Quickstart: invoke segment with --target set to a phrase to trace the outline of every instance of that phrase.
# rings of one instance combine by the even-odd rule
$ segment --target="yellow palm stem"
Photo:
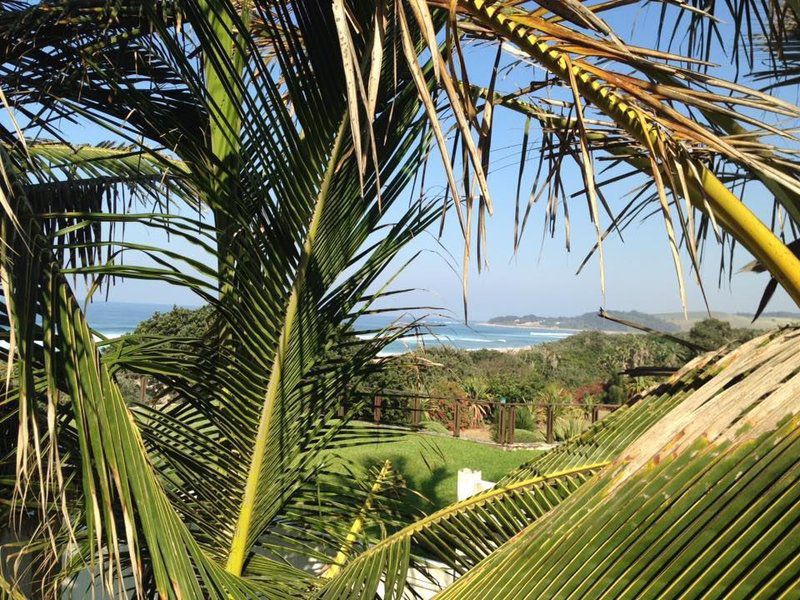
[[[391,470],[391,465],[390,461],[386,460],[367,496],[364,503],[352,525],[341,547],[327,571],[324,573],[323,577],[328,578],[335,577],[341,570],[348,558],[353,546],[357,540],[363,529],[365,519],[374,501],[375,497],[381,490]]]
[[[226,565],[226,571],[240,576],[250,543],[251,531],[263,466],[268,459],[267,452],[272,432],[274,412],[282,391],[283,371],[291,337],[299,319],[301,307],[301,296],[317,241],[318,232],[323,216],[336,169],[342,154],[346,130],[349,125],[349,120],[345,116],[341,122],[318,194],[295,278],[288,301],[283,324],[263,404],[239,514]]]

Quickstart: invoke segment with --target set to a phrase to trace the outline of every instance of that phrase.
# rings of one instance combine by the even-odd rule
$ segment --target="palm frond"
[[[519,481],[507,486],[500,486],[453,504],[422,519],[395,533],[358,555],[319,592],[319,598],[373,597],[377,594],[379,585],[383,584],[382,596],[386,598],[401,598],[406,588],[409,568],[417,562],[420,556],[440,561],[462,574],[476,565],[518,532],[559,504],[602,467],[602,463]]]
[[[1,22],[14,41],[5,48],[10,84],[22,92],[13,100],[29,120],[22,130],[55,132],[53,143],[8,144],[8,178],[4,257],[7,328],[11,344],[4,352],[14,369],[4,410],[18,425],[16,497],[22,502],[36,496],[42,520],[53,524],[51,533],[42,532],[68,566],[55,579],[88,571],[107,592],[169,597],[296,597],[313,579],[281,570],[275,554],[315,557],[344,538],[339,522],[362,497],[319,482],[326,471],[319,452],[347,431],[335,416],[349,388],[381,364],[371,362],[380,350],[404,331],[403,325],[365,340],[351,337],[353,322],[385,293],[376,287],[401,249],[438,217],[437,207],[413,205],[387,225],[385,217],[412,177],[420,156],[413,151],[425,128],[410,71],[381,61],[379,92],[374,92],[374,161],[365,165],[355,153],[342,80],[329,75],[341,70],[331,8],[324,2],[303,3],[290,14],[282,3],[237,4],[214,0],[207,3],[163,6],[126,4],[110,15],[108,30],[101,34],[86,27],[86,19],[106,5],[9,7]],[[203,340],[159,339],[117,346],[101,356],[65,275],[152,279],[188,288],[213,306],[214,323]],[[54,118],[37,116],[29,107],[44,103],[56,117],[95,123],[126,142],[124,147],[67,146]],[[125,405],[113,375],[121,369],[150,374],[159,381],[163,393],[158,410]],[[128,223],[173,235],[218,260],[213,267],[158,243],[136,243],[114,234],[111,225]],[[137,185],[155,207],[141,212],[117,207],[112,200],[121,182]],[[362,46],[373,12],[354,5],[350,18],[364,19],[354,43]],[[312,488],[333,524],[303,508]],[[63,51],[47,61],[28,61],[49,49],[56,35],[63,36]],[[417,27],[404,31],[416,49],[425,43]],[[425,85],[433,86],[431,65],[418,68]],[[399,43],[399,28],[386,28],[386,43]]]
[[[792,592],[798,584],[794,558],[796,554],[797,495],[794,491],[799,474],[796,458],[797,433],[798,331],[791,330],[758,338],[733,351],[716,375],[635,442],[610,467],[440,595],[444,598],[514,598],[531,595],[559,596],[573,594],[596,597],[634,598],[644,595],[707,594],[766,598]]]

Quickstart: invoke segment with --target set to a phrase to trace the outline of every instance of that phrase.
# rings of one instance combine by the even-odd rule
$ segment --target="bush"
[[[572,401],[570,394],[556,383],[548,383],[536,396],[535,401],[540,404],[552,405],[556,416],[564,414],[568,409]]]
[[[573,401],[578,404],[592,404],[598,402],[598,398],[602,397],[605,391],[605,387],[603,383],[599,381],[596,381],[576,388],[572,393]]]
[[[545,434],[539,429],[537,428],[532,430],[522,429],[515,429],[514,443],[525,443],[523,444],[541,443],[545,442]]]
[[[165,312],[156,312],[149,318],[139,323],[131,335],[133,336],[148,335],[199,338],[204,336],[210,327],[214,313],[211,306],[206,305],[195,309],[174,306],[172,310]]]
[[[517,406],[515,410],[515,430],[527,430],[531,431],[538,428],[537,420],[535,415],[529,407],[525,406]]]
[[[757,331],[746,329],[734,329],[728,322],[713,318],[709,318],[697,322],[693,325],[688,334],[689,340],[701,346],[710,350],[716,349],[724,345],[732,343],[740,343],[754,337]]]
[[[480,424],[472,405],[469,401],[465,400],[454,401],[449,400],[427,399],[427,415],[433,421],[439,422],[449,430],[454,432],[455,426],[455,407],[457,402],[460,406],[459,415],[459,425],[460,429],[468,429],[473,428]]]
[[[553,432],[555,440],[560,441],[565,441],[577,436],[587,429],[588,425],[585,419],[581,417],[571,416],[564,416],[556,419]]]
[[[615,373],[606,384],[602,403],[606,404],[619,405],[625,403],[628,399],[628,394],[625,387],[625,383],[622,377],[619,373]]]
[[[561,340],[536,346],[527,351],[520,353],[538,372],[540,381],[555,382],[568,389],[572,390],[600,381],[605,381],[612,372],[647,365],[680,366],[686,362],[686,350],[674,342],[653,335],[625,334],[610,335],[597,332],[582,332]]]
[[[202,339],[211,326],[214,313],[211,306],[206,305],[199,308],[193,309],[174,306],[172,310],[165,312],[156,312],[150,317],[139,323],[133,331],[118,338],[102,351],[106,352],[113,352],[115,348],[128,343],[136,343],[149,336],[170,338],[170,337],[194,339]],[[123,368],[114,375],[126,402],[139,402],[141,398],[139,375]],[[197,352],[185,343],[173,341],[167,341],[165,346],[184,352]],[[154,394],[152,389],[147,389],[145,396],[145,402],[151,404],[154,400]],[[151,386],[153,382],[151,378],[148,382]]]
[[[693,325],[688,334],[689,340],[701,346],[710,350],[718,348],[734,340],[736,335],[729,322],[713,318],[709,318],[697,322]]]

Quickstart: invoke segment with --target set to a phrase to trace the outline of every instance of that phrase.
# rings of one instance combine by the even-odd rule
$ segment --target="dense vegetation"
[[[562,387],[578,400],[589,394],[599,394],[620,372],[645,366],[678,367],[693,355],[692,351],[670,339],[655,335],[634,333],[610,334],[594,331],[582,331],[563,339],[536,345],[528,349],[510,351],[484,350],[471,351],[442,346],[433,346],[425,351],[408,353],[369,376],[363,383],[376,390],[412,391],[437,396],[451,396],[478,399],[493,399],[503,397],[511,401],[532,401],[549,383]],[[205,335],[210,325],[210,308],[205,306],[195,309],[176,307],[167,312],[158,312],[138,325],[134,331],[124,337],[124,342],[140,342],[149,337],[166,335],[177,339]],[[687,333],[680,336],[711,351],[728,343],[741,343],[759,334],[758,330],[731,327],[727,322],[711,318],[695,323]]]
[[[492,350],[467,351],[448,347],[435,346],[423,352],[412,352],[392,361],[365,380],[363,385],[369,389],[415,392],[434,396],[471,398],[478,400],[503,398],[518,402],[533,401],[546,385],[555,384],[567,390],[578,399],[593,393],[600,401],[605,387],[618,372],[642,366],[678,367],[690,356],[685,348],[669,340],[654,335],[630,334],[610,334],[588,331],[519,351],[503,352]],[[189,309],[176,307],[172,311],[155,314],[140,324],[124,341],[139,341],[150,336],[167,335],[180,338],[188,334],[202,336],[208,328],[209,308]],[[694,341],[716,347],[750,333],[732,330],[727,324],[710,320],[694,327],[688,337]]]
[[[678,368],[696,353],[674,341],[657,335],[633,333],[619,334],[585,331],[563,339],[534,346],[528,349],[505,352],[490,350],[467,351],[450,347],[434,346],[424,351],[412,352],[385,363],[362,381],[357,390],[365,395],[354,396],[351,402],[371,402],[370,394],[382,395],[381,422],[407,425],[412,422],[411,399],[391,397],[393,393],[426,395],[421,407],[423,421],[441,424],[445,431],[454,429],[454,402],[461,400],[460,425],[462,430],[491,424],[492,436],[496,435],[497,410],[491,405],[477,407],[473,402],[489,403],[498,402],[556,405],[555,440],[565,440],[589,425],[589,407],[595,404],[620,405],[632,395],[657,382],[657,378],[645,376],[626,376],[623,372],[641,367]],[[209,329],[208,308],[190,309],[176,307],[172,311],[154,314],[121,341],[140,341],[151,336],[164,335],[181,337],[189,334],[201,336]],[[757,332],[751,329],[734,329],[725,321],[708,319],[698,322],[682,337],[709,350],[751,339]],[[544,442],[545,417],[543,411],[519,407],[515,414],[515,442]],[[141,380],[123,371],[116,376],[129,400],[140,399]],[[372,409],[368,406],[357,413],[363,419],[372,420]],[[144,398],[151,399],[153,388],[147,387]]]
[[[410,353],[367,380],[378,389],[413,390],[432,395],[487,398],[504,398],[515,402],[533,401],[547,384],[556,384],[577,395],[584,393],[598,394],[613,375],[620,371],[646,365],[678,367],[687,357],[686,350],[672,342],[654,336],[634,334],[609,335],[598,332],[581,332],[564,339],[535,346],[530,349],[512,352],[489,350],[468,351],[449,348],[432,348],[423,353]]]
[[[625,332],[630,331],[629,327],[601,318],[595,311],[576,316],[545,317],[533,314],[528,314],[520,316],[513,315],[499,316],[490,319],[489,323],[501,325],[517,325],[522,324],[546,327],[582,330],[611,331]],[[620,318],[666,333],[680,330],[675,324],[662,319],[657,316],[637,311],[614,311],[609,311]]]
[[[213,321],[213,311],[209,304],[195,309],[175,306],[172,310],[165,312],[156,311],[151,317],[140,322],[130,336],[134,338],[143,338],[149,336],[168,336],[178,338],[184,338],[201,337],[207,333]]]

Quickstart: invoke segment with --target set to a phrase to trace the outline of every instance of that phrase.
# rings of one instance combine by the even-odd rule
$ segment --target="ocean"
[[[428,348],[442,346],[468,350],[491,349],[498,350],[517,349],[565,338],[576,332],[571,330],[555,329],[532,329],[519,327],[497,326],[477,322],[466,325],[461,321],[433,318],[425,322],[416,335],[393,342],[386,347],[384,354],[398,354],[424,347]],[[87,315],[90,325],[105,337],[117,337],[133,330],[141,322],[157,312],[168,312],[174,305],[112,302],[90,304]],[[359,320],[358,325],[360,329],[369,330],[379,329],[390,324],[393,318],[373,315]]]

